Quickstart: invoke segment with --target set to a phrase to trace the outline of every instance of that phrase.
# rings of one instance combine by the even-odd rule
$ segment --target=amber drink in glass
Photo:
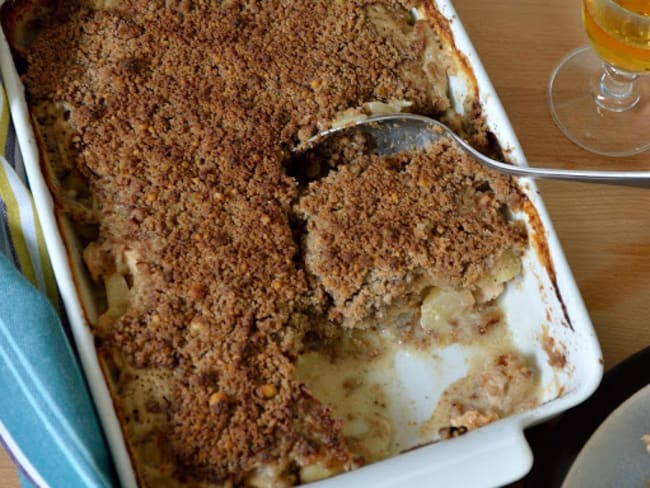
[[[552,115],[557,125],[567,137],[577,144],[593,152],[610,156],[627,156],[650,149],[650,77],[644,75],[650,74],[650,0],[583,0],[583,21],[591,46],[578,49],[569,54],[554,70],[549,86],[549,101]]]

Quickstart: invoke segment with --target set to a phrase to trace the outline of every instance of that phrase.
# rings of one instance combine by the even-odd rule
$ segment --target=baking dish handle
[[[489,426],[485,430],[479,429],[475,434],[484,434],[484,439],[476,439],[476,449],[468,450],[468,457],[458,456],[455,461],[456,467],[453,471],[465,473],[460,479],[467,477],[466,481],[458,483],[460,478],[456,477],[456,486],[491,487],[501,486],[518,480],[524,477],[532,468],[533,460],[532,452],[521,427],[515,424],[513,418],[502,420],[490,433]]]
[[[340,476],[309,484],[309,488],[348,488],[358,486],[371,486],[375,488],[392,488],[406,486],[411,488],[453,487],[492,488],[505,485],[520,479],[528,473],[532,466],[533,459],[531,450],[524,436],[521,425],[514,416],[466,434],[458,438],[419,448],[401,455],[348,473],[344,476]]]
[[[438,453],[429,452],[431,469],[423,471],[421,475],[405,480],[403,485],[399,484],[391,486],[441,486],[464,486],[492,488],[505,485],[522,478],[530,471],[533,461],[532,451],[516,418],[508,418],[464,435],[458,438],[436,444],[430,447],[439,448]]]

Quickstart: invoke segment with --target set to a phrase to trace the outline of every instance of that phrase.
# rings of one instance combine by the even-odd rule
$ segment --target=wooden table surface
[[[568,260],[591,316],[601,343],[606,369],[650,344],[650,190],[557,182],[540,182],[539,186]],[[578,168],[650,170],[650,152],[633,157],[616,159],[600,157],[584,151],[565,139],[553,123],[547,107],[546,90],[549,75],[556,64],[567,52],[586,43],[580,19],[580,0],[453,0],[458,12],[511,120],[530,165]],[[0,486],[10,488],[19,486],[14,466],[4,452],[0,451]]]

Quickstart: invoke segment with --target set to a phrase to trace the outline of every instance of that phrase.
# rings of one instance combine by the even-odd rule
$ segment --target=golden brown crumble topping
[[[159,467],[159,476],[194,481],[246,483],[264,467],[275,467],[269,478],[288,484],[300,482],[300,468],[317,463],[332,474],[363,463],[348,450],[339,421],[293,375],[305,334],[316,315],[353,326],[405,294],[417,280],[416,295],[433,282],[470,287],[491,265],[490,258],[505,249],[524,245],[524,232],[508,222],[501,208],[519,197],[509,179],[489,173],[444,144],[431,151],[382,159],[364,154],[328,154],[346,160],[320,180],[307,184],[288,173],[288,150],[346,111],[372,101],[408,100],[412,111],[444,117],[451,106],[447,97],[445,55],[432,25],[412,18],[407,0],[365,0],[292,2],[273,0],[73,2],[57,2],[28,49],[13,46],[26,63],[23,78],[41,142],[56,177],[55,197],[63,212],[74,221],[86,245],[84,256],[93,279],[128,288],[128,303],[114,305],[93,325],[100,355],[108,371],[130,448],[141,462]],[[462,124],[469,139],[483,150],[493,149],[476,105]],[[154,485],[158,478],[139,472],[142,483]],[[130,406],[143,395],[146,412]],[[147,424],[146,441],[140,438],[140,423]],[[139,442],[155,446],[153,455],[139,446]]]
[[[305,267],[332,298],[333,306],[329,309],[330,319],[355,325],[382,312],[396,301],[413,297],[414,304],[421,301],[421,292],[431,286],[473,288],[493,265],[493,258],[514,247],[522,249],[526,241],[525,230],[504,218],[503,209],[517,194],[506,176],[491,173],[454,146],[443,140],[424,150],[409,151],[390,156],[371,155],[363,141],[349,139],[339,142],[341,149],[328,154],[328,159],[336,161],[338,168],[319,181],[311,183],[297,205],[297,211],[307,222],[304,240]]]

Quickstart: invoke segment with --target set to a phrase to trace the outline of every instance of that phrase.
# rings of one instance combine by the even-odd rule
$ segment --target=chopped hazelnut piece
[[[277,393],[277,389],[275,385],[271,384],[265,384],[261,386],[259,390],[261,394],[264,398],[270,398],[274,397]]]

